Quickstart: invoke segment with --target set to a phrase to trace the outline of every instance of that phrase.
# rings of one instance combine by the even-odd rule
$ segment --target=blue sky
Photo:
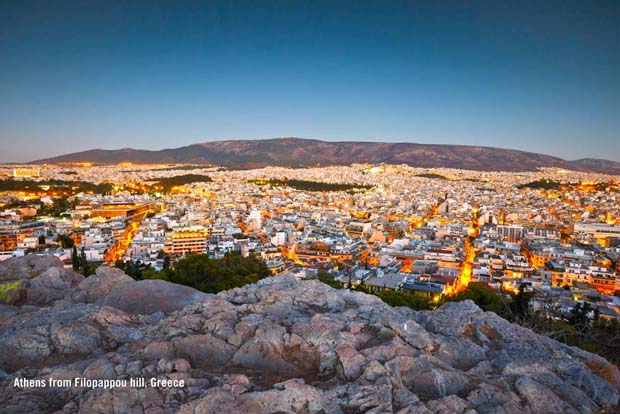
[[[368,140],[496,146],[540,152],[570,159],[593,157],[620,160],[620,1],[487,1],[266,1],[134,2],[96,1],[0,1],[0,162],[25,161],[93,148],[124,148],[160,149],[225,138],[249,139],[294,136],[332,140]]]

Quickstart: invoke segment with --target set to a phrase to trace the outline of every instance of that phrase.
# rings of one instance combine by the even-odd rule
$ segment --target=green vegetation
[[[74,246],[73,239],[65,234],[59,234],[55,241],[61,245],[63,249],[69,249],[73,247]]]
[[[270,180],[250,180],[247,182],[258,185],[267,185],[273,187],[287,186],[302,191],[311,191],[322,192],[329,191],[349,191],[373,188],[369,185],[355,184],[340,184],[321,182],[302,180],[286,180],[272,179]]]
[[[75,209],[78,203],[77,199],[69,201],[65,196],[61,198],[54,198],[52,204],[46,204],[41,201],[41,199],[37,199],[25,201],[14,201],[6,204],[0,208],[0,211],[4,211],[8,209],[22,208],[30,206],[38,207],[36,215],[39,216],[44,216],[59,217],[67,211]]]
[[[37,212],[37,216],[47,216],[58,217],[67,211],[75,209],[78,204],[78,200],[76,199],[70,201],[66,198],[58,198],[54,199],[52,204],[47,204],[41,203],[41,206]]]
[[[477,182],[481,182],[479,179],[471,178],[453,179],[440,174],[434,173],[421,173],[414,176],[419,177],[432,179],[435,179],[451,181],[462,181]]]
[[[434,308],[434,305],[431,301],[424,297],[407,292],[401,291],[388,291],[390,290],[381,293],[377,296],[389,305],[397,307],[402,306],[408,307],[415,310],[430,310]]]
[[[442,304],[448,302],[458,302],[470,299],[477,304],[483,311],[491,311],[501,315],[503,315],[506,308],[506,299],[501,295],[484,283],[470,283],[467,288],[467,289],[453,296],[442,298]]]
[[[16,281],[12,281],[0,283],[0,304],[14,304],[18,299],[19,301],[20,288],[22,285],[21,279]]]
[[[172,187],[184,185],[197,182],[211,182],[212,180],[209,176],[196,174],[186,174],[173,177],[166,177],[157,179],[158,185],[162,186],[164,192],[169,192],[172,188]]]
[[[73,246],[72,251],[72,267],[74,271],[82,274],[87,277],[95,273],[97,268],[101,265],[101,262],[94,262],[88,263],[86,255],[84,248],[81,249],[79,255],[76,246]]]
[[[316,276],[317,279],[323,283],[324,283],[334,288],[338,289],[343,288],[343,287],[342,283],[334,279],[334,278],[330,273],[324,272],[318,272]]]
[[[69,197],[79,193],[107,194],[113,192],[115,188],[114,184],[110,183],[93,184],[88,182],[80,181],[46,180],[37,181],[29,180],[18,180],[9,179],[5,180],[0,180],[0,192],[7,191],[17,191],[30,193],[34,193],[38,196],[44,196],[46,195],[54,197],[60,196]],[[208,182],[212,181],[209,176],[198,174],[186,174],[173,177],[168,177],[158,178],[156,186],[161,186],[160,192],[168,192],[174,187],[196,182]],[[14,202],[1,207],[4,209],[23,206],[31,204],[34,202]],[[128,188],[125,190],[140,194],[144,192],[144,188],[132,189]]]
[[[30,205],[34,205],[32,200],[26,201],[16,200],[5,204],[0,207],[0,212],[5,211],[10,209],[21,208],[26,207]]]
[[[527,183],[518,185],[517,188],[520,189],[528,188],[531,189],[557,190],[559,190],[568,185],[554,180],[545,179],[541,179]]]
[[[126,273],[136,279],[161,279],[189,286],[208,293],[215,293],[253,283],[270,275],[269,269],[263,261],[252,255],[245,257],[235,252],[229,252],[221,259],[213,259],[203,254],[196,254],[188,255],[175,263],[173,268],[165,268],[159,272],[149,266],[133,262],[128,262],[123,264]],[[164,267],[166,267],[166,259],[164,255]]]
[[[608,187],[613,187],[613,183],[609,182],[587,183],[562,183],[558,181],[547,179],[538,180],[516,186],[519,189],[528,188],[532,189],[555,190],[574,190],[579,189],[593,191],[605,191]]]
[[[107,183],[96,184],[82,181],[67,181],[54,179],[50,179],[38,181],[30,180],[21,180],[7,179],[5,180],[0,180],[0,192],[7,191],[14,191],[37,192],[48,194],[59,193],[63,195],[74,195],[81,192],[90,192],[98,194],[106,194],[113,190],[113,184]]]
[[[78,256],[77,247],[74,245],[72,249],[72,267],[75,272],[79,271],[80,267],[80,257]]]
[[[203,168],[208,168],[213,166],[206,164],[201,164],[199,165],[185,165],[175,166],[165,167],[154,169],[148,170],[151,171],[176,171],[174,170],[182,171],[193,170]],[[133,170],[136,171],[142,171],[140,170]]]
[[[82,267],[81,272],[85,277],[87,277],[93,274],[95,274],[97,268],[102,265],[103,262],[91,262],[93,263],[88,263]]]
[[[448,178],[442,175],[434,173],[419,173],[421,174],[417,174],[416,177],[419,177],[433,179],[450,180]]]

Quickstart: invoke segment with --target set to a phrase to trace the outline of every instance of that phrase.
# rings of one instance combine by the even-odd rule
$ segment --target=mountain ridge
[[[548,155],[525,151],[484,146],[437,144],[424,144],[404,142],[336,141],[291,137],[255,140],[218,140],[159,150],[145,150],[130,148],[115,150],[94,149],[33,161],[34,164],[69,162],[86,162],[109,163],[127,162],[140,163],[190,163],[219,165],[224,167],[244,169],[269,166],[302,167],[337,165],[349,165],[353,163],[388,164],[404,164],[424,168],[452,168],[487,171],[532,171],[544,167],[553,167],[579,171],[587,171],[611,174],[620,174],[620,162],[601,159],[587,158],[571,161]]]

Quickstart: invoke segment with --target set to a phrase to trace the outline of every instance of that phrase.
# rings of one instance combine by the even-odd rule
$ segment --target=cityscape
[[[335,280],[350,286],[362,286],[376,293],[387,290],[404,291],[439,301],[440,297],[464,291],[470,282],[483,282],[505,294],[515,294],[523,284],[532,293],[537,306],[550,306],[569,312],[578,302],[590,304],[604,319],[620,319],[620,196],[620,177],[595,173],[583,173],[552,168],[534,172],[510,173],[447,169],[423,169],[401,165],[368,165],[298,168],[271,167],[236,171],[213,166],[187,165],[143,165],[126,162],[113,165],[91,165],[87,163],[42,166],[6,165],[0,171],[16,189],[2,192],[1,259],[36,253],[55,254],[68,266],[73,266],[74,250],[85,256],[88,263],[112,266],[130,261],[159,272],[187,254],[203,254],[219,260],[229,251],[264,259],[272,275],[291,273],[300,278],[312,278],[318,271],[332,274]]]
[[[241,0],[127,1],[0,1],[0,414],[620,414],[620,3],[616,0],[314,1]]]

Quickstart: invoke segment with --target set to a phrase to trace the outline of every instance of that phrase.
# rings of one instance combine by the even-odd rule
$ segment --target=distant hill
[[[201,163],[241,169],[274,166],[304,167],[322,165],[348,165],[352,163],[372,163],[406,164],[417,167],[428,168],[442,167],[489,171],[531,171],[541,167],[555,167],[583,171],[589,171],[613,174],[620,174],[620,163],[608,160],[590,159],[567,161],[556,157],[529,152],[489,147],[407,143],[363,142],[335,142],[298,138],[276,138],[261,140],[231,140],[213,141],[176,148],[153,151],[127,148],[118,150],[104,150],[98,149],[69,154],[51,158],[34,161],[34,163],[83,162],[108,163],[130,162],[137,163]]]
[[[606,172],[610,174],[616,174],[620,175],[620,163],[618,162],[602,159],[585,158],[580,160],[571,161],[571,164],[581,167],[582,170]]]

